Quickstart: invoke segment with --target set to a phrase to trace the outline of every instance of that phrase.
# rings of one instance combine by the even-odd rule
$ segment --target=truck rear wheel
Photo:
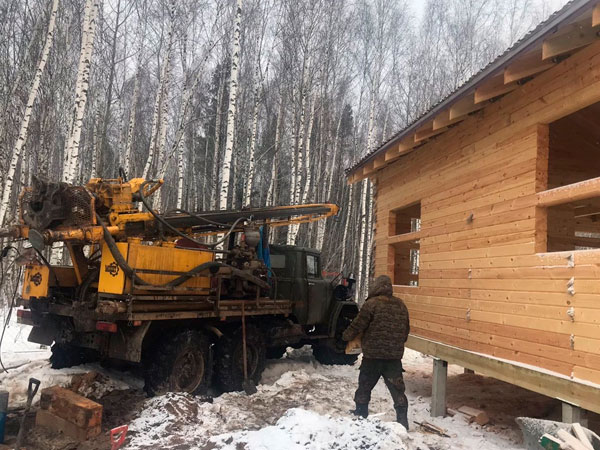
[[[243,371],[243,355],[242,331],[240,326],[238,328],[229,333],[224,334],[217,342],[216,347],[216,359],[215,363],[216,381],[223,391],[228,392],[242,390],[242,384],[244,380]],[[246,326],[247,362],[248,378],[254,381],[255,385],[259,382],[265,367],[266,359],[266,348],[264,336],[259,329],[251,325]]]
[[[203,333],[197,330],[184,330],[184,331],[159,339],[159,344],[146,351],[145,360],[145,391],[151,396],[157,395],[167,392],[185,392],[193,394],[205,394],[210,385],[212,373],[212,354],[208,337]]]
[[[287,347],[288,346],[275,346],[277,347],[273,347],[267,348],[266,353],[266,358],[269,359],[279,359],[286,353]]]

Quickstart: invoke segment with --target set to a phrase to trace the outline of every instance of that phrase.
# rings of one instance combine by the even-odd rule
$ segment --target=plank
[[[504,74],[502,73],[486,81],[475,89],[474,98],[474,103],[476,104],[481,103],[486,101],[508,93],[518,88],[519,86],[516,81],[505,83]]]
[[[477,239],[469,239],[438,244],[426,245],[421,240],[421,250],[423,254],[429,254],[470,249],[487,248],[495,246],[510,244],[525,243],[531,242],[534,238],[535,233],[534,229],[529,231],[499,235]]]
[[[523,243],[509,245],[505,245],[488,248],[484,248],[445,252],[441,252],[433,254],[425,254],[421,255],[421,261],[423,262],[447,260],[456,260],[482,257],[489,258],[493,258],[499,256],[513,256],[533,253],[535,247],[533,240],[532,242],[523,244]]]
[[[559,429],[557,432],[558,436],[566,445],[565,447],[561,446],[568,450],[586,450],[586,447],[576,438],[564,429]]]
[[[575,436],[587,449],[588,450],[594,450],[592,444],[588,438],[582,426],[578,423],[574,423],[572,426],[572,431]]]
[[[435,333],[427,333],[430,337],[419,336],[412,333],[407,342],[407,347],[437,357],[446,361],[450,364],[456,364],[473,370],[484,375],[489,376],[553,397],[560,397],[567,401],[576,399],[581,406],[589,410],[600,410],[600,401],[597,397],[596,387],[570,380],[568,376],[562,375],[556,371],[548,372],[525,366],[517,361],[501,356],[496,357],[479,354],[481,349],[493,351],[490,347],[482,344],[476,345],[461,339],[454,339],[455,344],[445,344],[435,339],[445,338]],[[510,357],[515,352],[499,351],[499,354]],[[476,350],[470,350],[457,346],[462,344],[470,346]],[[582,398],[590,395],[593,396],[586,399]]]
[[[537,194],[537,202],[538,206],[546,207],[563,204],[564,203],[587,199],[594,197],[600,196],[600,177],[596,177],[591,179],[544,191]]]
[[[549,362],[552,361],[556,366],[562,365],[567,375],[571,373],[576,364],[582,365],[586,363],[584,354],[580,352],[576,352],[570,349],[558,348],[540,343],[534,343],[520,339],[516,336],[509,337],[493,335],[488,332],[483,332],[462,328],[454,327],[444,324],[415,320],[411,327],[422,330],[429,330],[437,333],[455,337],[466,340],[475,344],[489,345],[498,349],[503,349],[509,351],[515,351],[527,354],[534,357],[539,357]],[[598,368],[598,360],[600,356],[596,354],[594,362]],[[551,368],[551,365],[547,365],[546,368]]]
[[[467,95],[458,101],[450,107],[449,115],[449,119],[453,120],[472,113],[477,111],[483,108],[486,105],[481,103],[476,104],[474,100],[474,93]]]
[[[542,59],[546,60],[553,57],[567,53],[591,43],[598,39],[597,33],[598,28],[591,25],[589,18],[573,24],[568,25],[558,32],[555,36],[547,38],[542,45]]]
[[[449,126],[464,120],[465,116],[457,117],[451,120],[450,117],[450,111],[451,110],[447,109],[437,114],[433,121],[432,130],[447,129]]]
[[[552,61],[542,61],[542,51],[539,49],[527,54],[515,61],[505,68],[503,76],[504,76],[504,83],[508,84],[539,73],[547,70],[557,65]]]

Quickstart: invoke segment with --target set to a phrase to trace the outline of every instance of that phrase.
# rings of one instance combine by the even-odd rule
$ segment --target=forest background
[[[561,0],[166,0],[0,0],[0,227],[16,221],[18,193],[37,176],[83,185],[92,177],[116,177],[121,166],[130,177],[164,178],[165,185],[154,198],[154,207],[163,210],[179,208],[195,211],[316,202],[335,202],[342,208],[337,217],[272,233],[272,241],[316,248],[323,251],[323,271],[356,274],[359,299],[366,291],[373,251],[373,186],[368,180],[349,186],[343,171],[440,101],[565,2]],[[17,282],[14,268],[1,270],[12,282],[4,283],[2,298],[11,298]]]

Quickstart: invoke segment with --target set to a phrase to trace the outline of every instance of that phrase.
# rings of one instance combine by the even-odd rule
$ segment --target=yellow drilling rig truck
[[[267,357],[280,357],[288,346],[311,345],[316,359],[325,364],[350,364],[357,356],[345,354],[341,334],[357,313],[357,305],[352,300],[352,279],[323,279],[319,251],[293,246],[267,245],[269,229],[315,221],[335,215],[339,208],[333,204],[314,204],[192,213],[181,209],[160,213],[153,209],[149,198],[162,184],[162,180],[91,179],[84,187],[37,179],[21,193],[19,200],[19,223],[0,231],[0,238],[29,241],[30,247],[22,251],[16,262],[24,267],[18,322],[32,326],[29,341],[52,346],[51,364],[57,369],[98,359],[127,361],[143,367],[146,391],[151,395],[172,390],[203,394],[213,385],[224,391],[240,390],[248,381],[259,382]]]

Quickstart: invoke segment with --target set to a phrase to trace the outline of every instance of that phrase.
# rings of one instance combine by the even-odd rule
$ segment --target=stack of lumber
[[[540,440],[540,443],[543,448],[547,450],[594,450],[600,442],[594,442],[595,446],[593,445],[592,440],[597,441],[596,436],[590,436],[583,428],[580,424],[577,423],[572,425],[570,434],[567,430],[559,429],[556,437],[549,434],[544,434]]]
[[[102,405],[97,403],[60,386],[53,386],[42,390],[40,404],[41,409],[37,412],[36,419],[36,425],[45,427],[55,431],[60,432],[70,437],[81,441],[89,439],[99,435],[101,431],[102,413]]]

